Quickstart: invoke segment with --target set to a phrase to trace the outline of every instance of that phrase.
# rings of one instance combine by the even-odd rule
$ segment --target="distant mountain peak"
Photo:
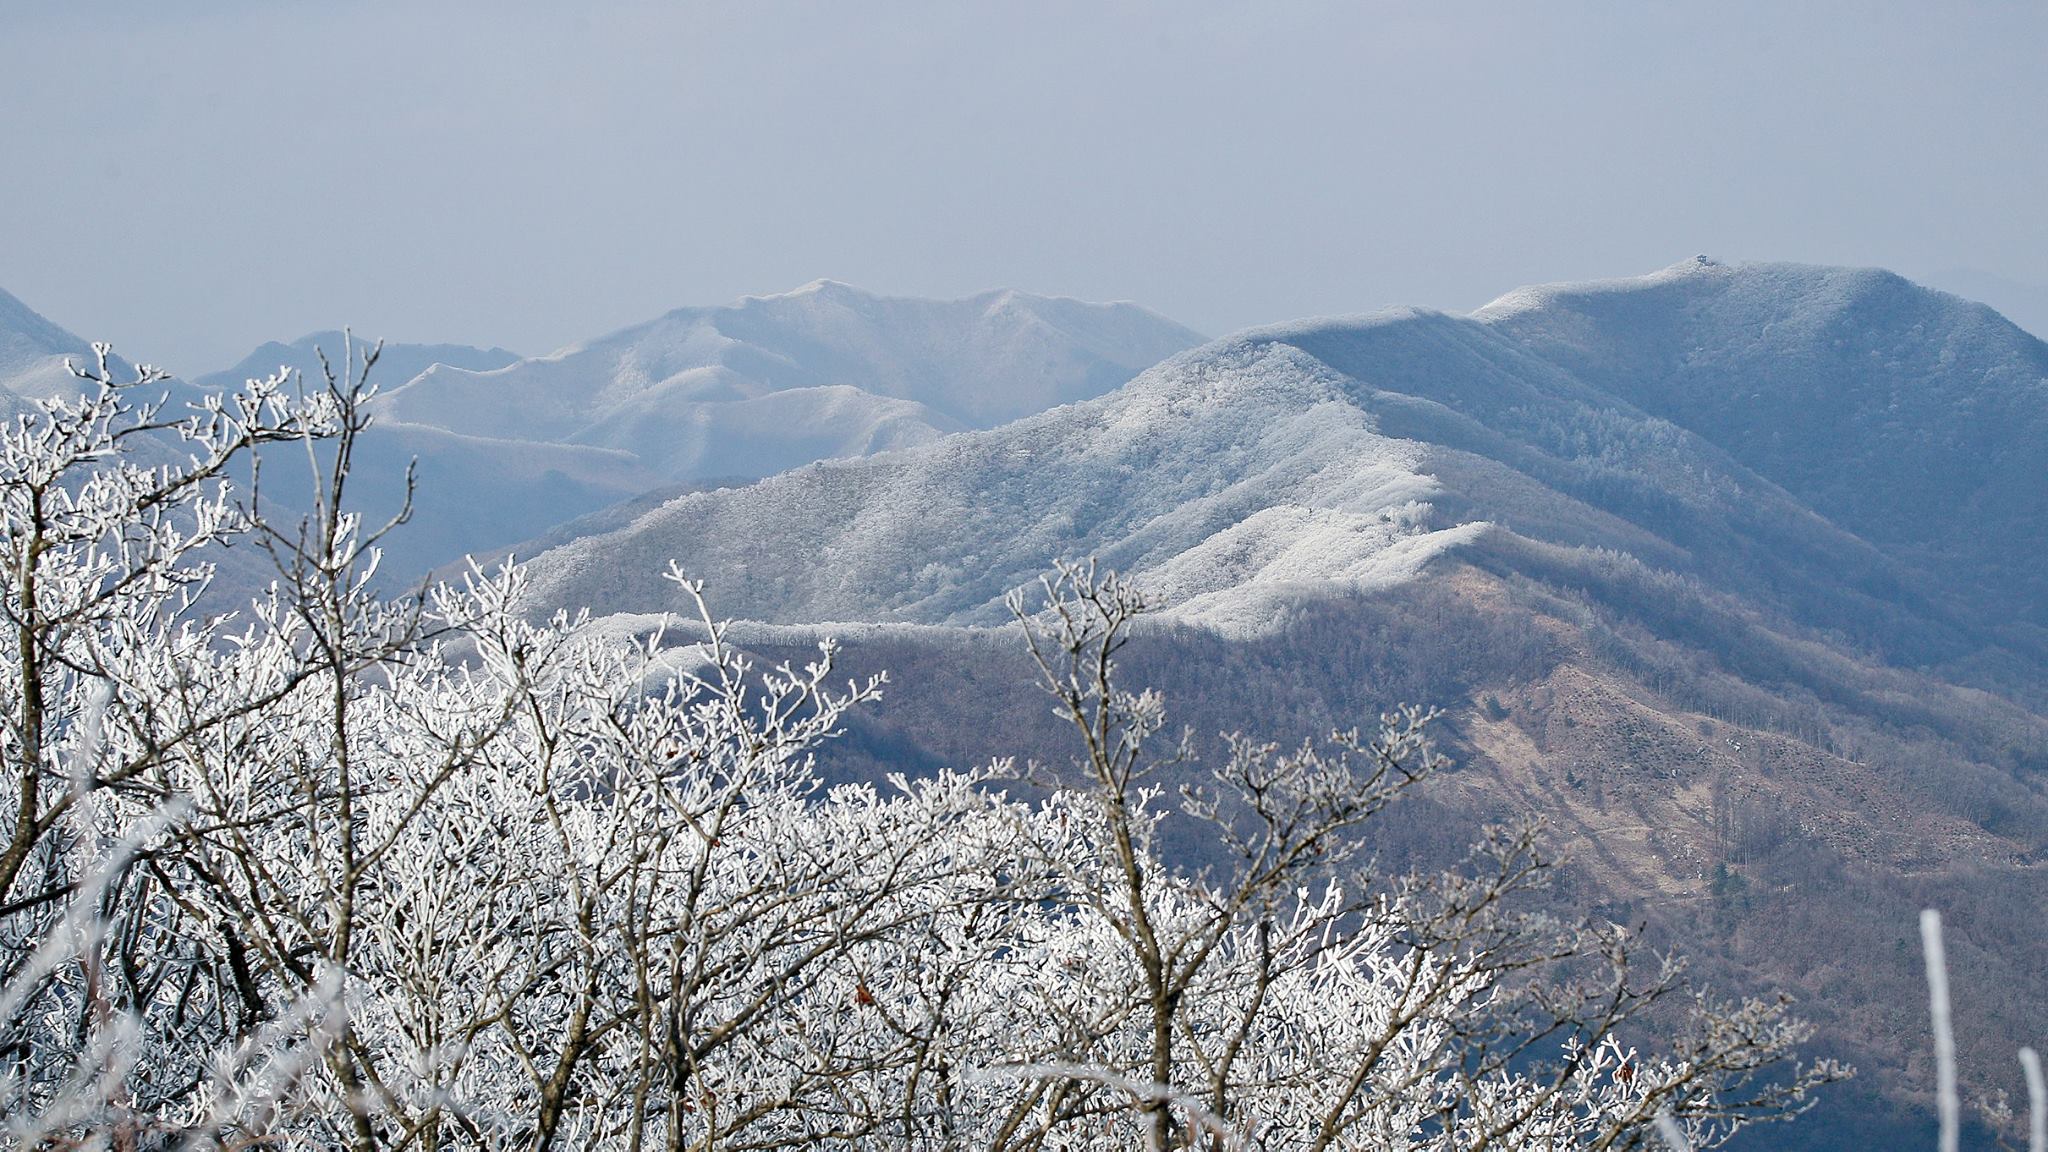
[[[877,298],[876,294],[845,282],[825,277],[820,277],[787,292],[743,297],[742,301],[787,299],[809,296]]]
[[[565,441],[626,449],[674,480],[715,475],[766,475],[815,460],[903,447],[968,427],[985,427],[1109,391],[1164,357],[1201,343],[1203,336],[1137,306],[1034,297],[1005,288],[949,301],[878,295],[831,279],[818,279],[784,294],[742,297],[730,305],[683,308],[566,349],[487,373],[437,370],[386,392],[385,411],[393,418],[504,438]]]
[[[322,354],[338,374],[342,371],[345,354],[358,367],[369,352],[380,347],[380,341],[360,333],[336,329],[308,333],[287,344],[274,341],[263,344],[234,365],[195,377],[194,383],[207,388],[233,388],[247,379],[266,377],[282,369],[294,370],[310,378],[318,378]],[[521,360],[517,354],[502,348],[481,348],[457,344],[420,344],[382,341],[377,365],[371,375],[388,393],[438,365],[481,372],[504,367]]]
[[[1145,316],[1161,327],[1172,327],[1187,337],[1187,347],[1202,342],[1207,338],[1131,300],[1092,301],[1064,295],[1047,295],[1010,287],[996,287],[957,297],[927,297],[880,292],[831,278],[818,278],[786,292],[744,295],[725,306],[692,305],[674,309],[655,320],[620,330],[618,336],[667,321],[698,318],[804,302],[825,301],[857,306],[901,310],[948,309],[979,312],[991,316],[1013,310],[1029,312],[1051,322],[1056,316],[1089,311]]]
[[[1470,318],[1491,323],[1537,311],[1671,290],[1737,294],[1756,306],[1811,311],[1815,308],[1836,308],[1874,294],[1902,292],[1930,297],[1942,295],[1882,268],[1821,265],[1790,262],[1723,262],[1702,254],[1639,276],[1542,283],[1513,289],[1469,313]]]

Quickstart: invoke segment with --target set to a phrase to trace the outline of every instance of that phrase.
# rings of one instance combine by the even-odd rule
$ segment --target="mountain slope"
[[[945,434],[1108,391],[1162,357],[1200,341],[1197,335],[1143,309],[994,292],[954,302],[887,298],[821,280],[796,292],[715,308],[686,309],[549,357],[523,360],[504,350],[445,344],[386,344],[371,375],[381,392],[373,426],[358,445],[355,491],[364,515],[377,522],[406,506],[406,468],[418,465],[410,530],[388,537],[380,578],[395,589],[467,554],[494,553],[618,502],[670,485],[775,472],[825,458],[857,456],[933,441]],[[62,360],[90,362],[90,346],[0,292],[0,405],[72,386]],[[232,367],[166,385],[174,405],[286,368],[318,382],[322,351],[339,374],[348,337],[333,330],[260,347]],[[313,491],[299,452],[271,449],[264,489],[288,519]]]
[[[1919,673],[1884,667],[1760,615],[1751,605],[1608,550],[1560,548],[1499,531],[1437,559],[1423,578],[1361,594],[1296,599],[1268,633],[1237,639],[1185,626],[1142,630],[1120,657],[1126,685],[1162,691],[1170,733],[1187,725],[1207,757],[1228,730],[1283,742],[1360,724],[1404,701],[1443,707],[1436,732],[1457,765],[1366,830],[1383,869],[1453,866],[1486,824],[1540,818],[1550,847],[1566,857],[1554,893],[1561,913],[1649,927],[1657,943],[1689,958],[1693,977],[1718,994],[1788,992],[1821,1030],[1811,1049],[1855,1062],[1860,1079],[1826,1095],[1818,1115],[1737,1146],[1775,1150],[1921,1146],[1932,1127],[1923,980],[1913,925],[1924,906],[1945,912],[1967,1094],[2013,1086],[2013,1049],[2038,1041],[2048,923],[2020,913],[2048,899],[2048,716]],[[804,660],[820,631],[846,636],[845,673],[890,672],[891,693],[822,766],[832,780],[1005,758],[1057,768],[1075,754],[1075,739],[1042,704],[1029,662],[1009,629],[737,627],[732,636],[770,660]],[[1201,832],[1184,826],[1166,833],[1190,863],[1204,859]]]
[[[1826,517],[1972,599],[1981,611],[2022,620],[2037,641],[2048,634],[2048,500],[2048,347],[1990,309],[1876,270],[1774,265],[1736,268],[1691,261],[1642,280],[1522,290],[1478,310],[1478,321],[1593,386],[1710,440]]]
[[[788,294],[746,298],[732,306],[683,309],[595,341],[489,372],[440,365],[388,393],[383,410],[394,418],[478,435],[582,444],[632,451],[670,480],[729,474],[765,475],[827,456],[847,456],[928,442],[949,431],[990,425],[1107,391],[1159,359],[1199,342],[1200,336],[1131,304],[1099,305],[999,291],[952,302],[879,297],[828,280]]]
[[[1541,814],[1572,859],[1557,898],[1571,913],[1652,925],[1720,989],[1788,988],[1822,1026],[1821,1049],[1849,1054],[1868,1075],[1817,1123],[1766,1138],[1763,1147],[1897,1146],[1919,1139],[1928,1121],[1914,912],[1945,909],[1971,1086],[2007,1085],[2013,1048],[2037,1041],[2048,929],[2017,911],[2048,901],[2048,648],[2038,643],[2035,577],[2044,548],[2042,346],[1985,310],[1873,271],[1689,263],[1632,281],[1524,290],[1466,317],[1417,310],[1255,329],[1173,357],[1106,396],[898,452],[816,464],[742,488],[696,492],[602,517],[531,564],[536,608],[578,604],[621,613],[681,608],[657,576],[671,558],[707,582],[720,612],[764,622],[733,634],[770,657],[798,656],[821,631],[848,634],[851,672],[888,668],[897,689],[826,770],[852,776],[1002,756],[1059,765],[1070,746],[1032,700],[1030,667],[1001,630],[1004,593],[1034,579],[1052,556],[1096,555],[1155,593],[1168,626],[1146,630],[1125,654],[1131,682],[1165,689],[1173,723],[1283,740],[1357,723],[1404,699],[1446,706],[1443,734],[1464,767],[1373,834],[1388,864],[1443,862],[1484,822]]]

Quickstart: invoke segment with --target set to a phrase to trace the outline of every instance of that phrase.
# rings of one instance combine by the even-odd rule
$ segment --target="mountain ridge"
[[[518,362],[520,356],[503,348],[444,343],[377,342],[337,329],[309,333],[287,343],[272,341],[259,346],[234,365],[195,376],[192,383],[202,387],[233,388],[249,378],[263,378],[283,368],[299,371],[308,381],[321,378],[320,352],[326,354],[334,371],[341,372],[344,358],[356,359],[374,348],[379,350],[375,376],[379,382],[405,382],[439,364],[484,371]],[[344,348],[351,345],[358,351],[346,358]]]
[[[1979,600],[1983,611],[2009,610],[2037,631],[2048,624],[2048,584],[2030,558],[2048,554],[2048,485],[2009,482],[2012,475],[2048,475],[2048,346],[1991,309],[1878,270],[1773,264],[1743,266],[1743,272],[1706,264],[1680,276],[1666,271],[1635,294],[1608,288],[1556,293],[1544,313],[1487,307],[1475,317],[1647,412],[1705,436],[1836,522],[1930,572],[1956,566],[1989,571],[1996,582],[2017,584],[2024,594]],[[1791,286],[1806,307],[1790,310],[1773,308]],[[1751,334],[1749,339],[1701,340],[1701,330]],[[1656,308],[1687,323],[1656,322],[1648,313]]]
[[[379,521],[406,506],[405,468],[417,459],[420,484],[412,497],[413,530],[389,538],[380,580],[396,589],[468,553],[488,555],[664,486],[770,473],[817,459],[866,454],[931,441],[979,420],[1107,390],[1163,354],[1200,341],[1198,334],[1128,303],[1101,305],[1000,289],[949,302],[884,296],[818,280],[795,291],[717,306],[683,308],[539,358],[456,344],[384,343],[374,372],[373,424],[359,444],[356,490],[368,518]],[[0,400],[13,405],[16,391],[42,395],[74,386],[61,359],[91,355],[89,346],[6,295],[0,301]],[[330,330],[260,346],[233,366],[165,385],[178,401],[287,368],[317,382],[322,350],[339,373],[349,340],[363,352],[375,343]],[[265,472],[267,495],[289,507],[311,495],[298,465]]]
[[[1966,1074],[1987,1085],[2038,1021],[2044,929],[2008,911],[2048,900],[2048,664],[2030,572],[2044,551],[2036,436],[2048,404],[2042,345],[1992,312],[1875,270],[1689,262],[1628,280],[1521,288],[1466,316],[1414,308],[1258,327],[1168,355],[1115,388],[980,429],[924,404],[914,389],[947,376],[904,374],[891,396],[823,378],[868,294],[824,281],[753,307],[826,310],[773,346],[683,320],[648,322],[567,395],[593,434],[537,426],[545,441],[405,420],[388,407],[363,447],[357,491],[390,504],[404,459],[424,459],[419,521],[391,538],[432,537],[397,569],[538,537],[527,571],[535,612],[587,606],[606,614],[591,627],[639,637],[676,607],[659,575],[671,559],[703,579],[733,641],[770,660],[810,658],[821,635],[839,634],[848,673],[889,670],[896,687],[819,762],[827,781],[1009,757],[1058,766],[1067,748],[1035,698],[1002,598],[1058,557],[1096,556],[1155,594],[1162,607],[1127,650],[1129,684],[1166,690],[1173,720],[1281,739],[1352,726],[1404,701],[1442,705],[1439,733],[1460,764],[1374,832],[1390,865],[1450,863],[1482,824],[1541,812],[1576,863],[1560,874],[1560,909],[1664,931],[1721,990],[1789,988],[1891,1103],[1858,1094],[1848,1111],[1893,1144],[1920,1127],[1912,913],[1934,904],[1950,912]],[[591,415],[604,393],[620,427],[676,398],[731,410],[699,426],[700,444],[753,423],[813,458],[767,478],[674,479]],[[1022,294],[997,292],[941,304],[1042,335]],[[510,379],[510,369],[429,368],[397,386]],[[823,420],[817,449],[791,433],[834,394],[850,402],[844,427]],[[1047,379],[1092,389],[1084,347]]]
[[[1464,522],[1547,524],[1565,540],[1636,548],[1656,561],[1721,580],[1739,579],[1816,627],[1859,629],[1840,595],[1909,603],[1917,617],[1890,636],[1913,655],[1941,645],[1921,634],[1987,628],[1999,611],[2023,607],[1995,590],[1999,563],[1976,579],[1967,628],[1942,601],[1958,580],[1912,548],[1862,539],[1713,437],[1639,406],[1620,389],[1627,373],[1599,359],[1564,365],[1542,341],[1556,331],[1502,326],[1538,306],[1526,293],[1513,312],[1498,303],[1467,317],[1415,308],[1254,328],[1169,358],[1110,395],[899,453],[797,470],[748,489],[684,496],[583,547],[591,557],[664,553],[660,540],[746,540],[741,522],[831,542],[827,555],[855,558],[856,586],[892,590],[888,596],[818,586],[785,596],[748,588],[734,611],[765,620],[863,619],[969,623],[998,619],[1002,595],[1055,555],[1083,551],[1145,567],[1167,559],[1154,545],[1177,532],[1176,565],[1164,575],[1170,601],[1209,596],[1239,581],[1222,571],[1232,562],[1274,584],[1356,570],[1400,536],[1434,533]],[[558,571],[579,545],[536,561],[541,596],[641,611],[654,591],[608,563],[604,585],[582,586]],[[1830,284],[1870,275],[1762,264],[1735,271],[1684,265],[1596,290],[1635,294],[1696,277]],[[1087,516],[1129,492],[1149,509],[1106,535]],[[680,559],[712,577],[724,570],[718,547],[694,543]],[[2005,324],[2010,353],[2024,366],[2043,353],[2038,341]],[[962,569],[970,586],[940,589],[928,578],[934,564]],[[1363,518],[1408,527],[1367,546]],[[2022,559],[2030,526],[2007,531]],[[1269,464],[1294,469],[1283,484],[1267,474]],[[1998,430],[1982,421],[1963,432],[1982,437]],[[895,540],[894,559],[875,550],[881,539]],[[792,545],[758,540],[763,556]],[[1983,642],[1950,634],[1948,649]],[[1007,557],[992,566],[982,543]],[[1314,472],[1321,490],[1299,487]]]

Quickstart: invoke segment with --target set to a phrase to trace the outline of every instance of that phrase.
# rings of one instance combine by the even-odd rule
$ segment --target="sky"
[[[2048,6],[2035,4],[1621,3],[775,3],[164,2],[0,0],[0,286],[71,331],[191,375],[230,364],[262,342],[344,325],[393,340],[480,343],[535,355],[681,307],[787,290],[823,276],[892,294],[952,297],[1000,286],[1089,299],[1133,299],[1212,335],[1269,321],[1411,303],[1465,311],[1521,283],[1641,274],[1695,255],[1880,266],[2048,316]]]

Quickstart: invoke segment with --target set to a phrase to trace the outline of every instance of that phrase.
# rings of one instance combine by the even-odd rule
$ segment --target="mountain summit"
[[[1480,309],[1473,317],[1498,335],[1621,401],[1707,440],[1834,522],[1921,570],[1988,615],[2012,614],[2035,628],[2048,627],[2048,588],[2039,560],[2048,553],[2048,347],[1985,306],[1921,287],[1887,271],[1778,264],[1721,267],[1686,263],[1642,279],[1522,290]]]

